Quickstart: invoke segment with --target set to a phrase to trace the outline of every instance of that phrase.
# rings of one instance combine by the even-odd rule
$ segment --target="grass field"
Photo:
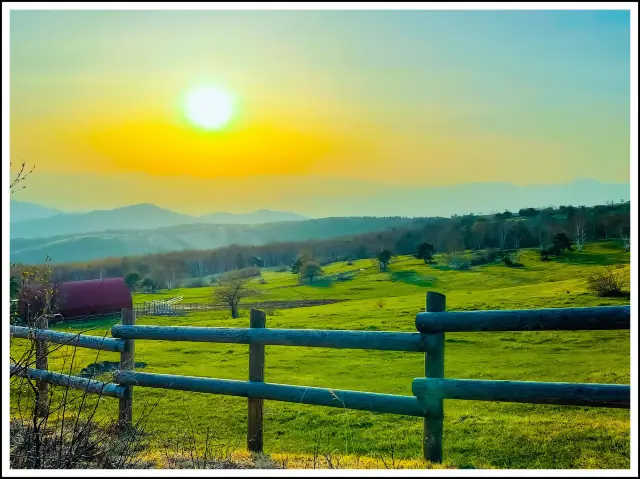
[[[273,311],[267,318],[267,327],[415,331],[414,318],[424,305],[426,290],[445,292],[449,310],[511,309],[629,304],[625,298],[599,298],[586,290],[586,276],[605,265],[616,265],[629,275],[629,255],[614,242],[588,245],[583,253],[569,253],[565,258],[542,263],[534,250],[523,253],[524,268],[508,268],[502,265],[479,266],[469,271],[452,271],[407,257],[396,258],[387,272],[380,272],[371,260],[332,264],[324,267],[326,278],[301,287],[292,273],[263,272],[265,283],[252,285],[261,293],[249,301],[317,299],[340,299],[345,301],[329,305]],[[629,410],[446,400],[445,404],[444,449],[445,464],[453,468],[626,468],[630,467]],[[611,383],[630,383],[630,344],[628,331],[577,332],[447,333],[444,376],[455,378],[498,379]],[[421,459],[422,419],[416,418],[266,401],[265,406],[265,453],[280,457],[307,457],[328,454],[346,457],[392,458],[397,467],[425,467]],[[279,383],[411,395],[411,379],[424,375],[424,354],[410,353],[267,346],[265,381]],[[158,441],[191,431],[201,439],[208,429],[218,442],[236,450],[246,447],[246,399],[194,393],[135,388],[134,415],[157,400],[149,425]],[[136,360],[148,364],[140,371],[246,380],[248,373],[248,346],[241,345],[153,341],[136,341]],[[227,311],[211,311],[174,318],[140,317],[137,324],[248,327],[248,316],[231,320]],[[134,295],[135,303],[183,295],[185,302],[211,302],[213,287]],[[96,351],[78,350],[75,367],[82,368],[96,359]],[[105,399],[100,413],[117,417],[117,400]],[[112,322],[93,322],[94,334],[103,334]],[[331,275],[352,270],[354,279],[339,282]],[[63,364],[59,353],[50,359],[50,370],[60,370]],[[100,353],[98,360],[118,361],[116,353]]]

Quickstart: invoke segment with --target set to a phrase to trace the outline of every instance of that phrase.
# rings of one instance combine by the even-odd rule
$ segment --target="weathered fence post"
[[[427,416],[424,420],[423,450],[425,459],[437,463],[442,463],[443,408],[443,400],[440,396],[427,397],[426,404]],[[444,333],[434,333],[426,335],[425,372],[426,378],[444,378],[444,348],[445,344]],[[444,312],[446,308],[446,296],[436,292],[427,292],[426,299],[426,312]]]
[[[247,446],[249,451],[261,453],[263,450],[263,399],[259,398],[248,398],[248,427]],[[264,345],[258,344],[249,344],[249,381],[256,382],[264,382],[265,349]],[[250,309],[250,328],[266,328],[266,315],[262,310]]]
[[[119,426],[128,427],[132,425],[133,393],[133,386],[126,386],[125,396],[119,400]],[[120,370],[134,370],[135,343],[133,339],[125,339],[124,349],[121,353]],[[125,309],[121,309],[121,321],[122,325],[135,325],[135,312]]]
[[[36,415],[39,417],[46,417],[48,414],[48,392],[49,390],[48,383],[42,380],[36,380],[36,389],[38,393],[36,407]],[[46,340],[40,339],[35,339],[35,368],[46,371],[48,370],[48,345]],[[48,329],[48,317],[46,314],[42,314],[36,319],[35,324],[36,330],[41,329],[45,330]]]

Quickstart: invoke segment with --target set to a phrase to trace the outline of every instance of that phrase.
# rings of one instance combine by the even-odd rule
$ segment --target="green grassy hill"
[[[414,316],[423,308],[427,290],[445,292],[449,310],[511,309],[629,304],[626,298],[598,298],[585,288],[588,275],[605,265],[615,265],[628,276],[630,256],[614,243],[589,244],[583,253],[569,253],[562,259],[543,262],[534,250],[523,253],[524,268],[509,268],[499,264],[475,267],[468,271],[452,271],[437,263],[434,267],[409,257],[396,257],[387,272],[381,272],[370,259],[324,266],[325,277],[301,286],[293,273],[263,272],[264,285],[254,280],[252,286],[261,293],[249,301],[320,299],[344,300],[330,305],[269,311],[266,326],[276,328],[302,328],[415,331]],[[444,462],[451,467],[544,468],[630,468],[629,410],[446,400],[445,405]],[[618,383],[629,384],[630,358],[629,331],[450,333],[446,335],[445,376],[455,378]],[[265,401],[265,452],[269,454],[325,454],[410,459],[421,458],[422,420],[416,418]],[[265,380],[269,382],[410,395],[412,378],[424,376],[424,354],[415,353],[267,346]],[[134,416],[156,403],[148,427],[157,434],[154,445],[161,450],[161,440],[191,431],[202,440],[208,428],[216,443],[242,450],[246,445],[246,399],[194,393],[135,388]],[[244,345],[151,341],[136,341],[136,360],[148,363],[141,371],[245,380],[248,374],[248,347]],[[231,320],[227,311],[212,311],[174,318],[140,317],[137,324],[248,327],[248,315]],[[183,295],[185,302],[211,302],[213,287],[135,294],[135,303]],[[78,350],[75,369],[95,361],[96,351]],[[99,413],[117,417],[117,400],[105,399]],[[112,323],[96,321],[92,334],[102,334]],[[51,370],[60,370],[64,361],[60,354],[50,360]],[[118,360],[117,354],[101,353],[98,360]],[[352,279],[340,281],[336,274],[349,272]]]

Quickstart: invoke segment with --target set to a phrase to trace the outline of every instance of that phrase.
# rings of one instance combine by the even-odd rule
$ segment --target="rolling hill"
[[[111,230],[144,230],[198,223],[217,224],[258,224],[274,222],[306,220],[310,218],[294,213],[264,210],[241,214],[225,213],[221,212],[200,216],[195,216],[179,213],[150,204],[140,204],[105,210],[98,210],[81,213],[66,213],[27,203],[17,203],[16,208],[28,209],[23,205],[31,205],[32,216],[15,214],[17,219],[26,216],[30,219],[12,221],[10,233],[10,238],[39,238],[100,232]],[[47,210],[52,214],[46,215]]]
[[[12,238],[34,238],[76,234],[107,230],[115,228],[120,229],[147,229],[162,226],[173,226],[194,221],[192,217],[161,208],[148,204],[141,204],[108,210],[98,210],[85,213],[62,213],[46,218],[23,221],[12,224],[10,233]]]
[[[220,212],[200,216],[199,220],[203,222],[217,224],[241,224],[250,225],[277,222],[310,220],[309,217],[289,212],[274,211],[265,209],[262,209],[254,212],[239,214]]]
[[[10,238],[11,262],[34,264],[44,263],[45,255],[51,256],[53,263],[87,261],[100,258],[130,256],[193,249],[211,249],[233,244],[256,245],[278,242],[290,242],[329,238],[377,231],[409,224],[413,219],[394,217],[379,218],[362,217],[358,218],[328,218],[249,225],[228,224],[218,225],[199,223],[151,229],[123,229],[55,236],[47,238]]]
[[[17,222],[24,221],[44,219],[63,213],[61,210],[47,207],[34,203],[11,200],[10,205],[10,221],[12,224]]]

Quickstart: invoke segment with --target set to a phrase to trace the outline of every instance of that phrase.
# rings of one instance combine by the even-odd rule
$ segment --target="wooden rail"
[[[251,310],[250,328],[234,328],[135,326],[135,312],[122,310],[122,325],[112,326],[112,338],[78,337],[74,334],[11,328],[14,337],[31,338],[36,337],[59,343],[121,352],[121,368],[114,376],[116,383],[111,385],[35,370],[22,372],[45,382],[68,385],[93,392],[104,391],[120,400],[120,423],[126,426],[132,422],[133,387],[138,386],[248,397],[248,423],[247,446],[250,451],[262,452],[263,399],[423,417],[424,421],[423,445],[425,458],[433,462],[442,462],[444,399],[479,400],[621,408],[630,408],[630,385],[557,383],[444,379],[445,332],[576,330],[630,329],[630,306],[609,307],[496,311],[445,312],[446,297],[440,293],[428,292],[425,312],[416,315],[417,333],[366,331],[267,329],[263,311]],[[425,377],[414,379],[412,386],[413,396],[404,396],[269,383],[264,381],[264,349],[268,345],[363,349],[425,353]],[[249,344],[249,381],[241,381],[137,372],[133,370],[135,340],[189,341]]]
[[[422,333],[501,331],[537,331],[560,330],[605,330],[630,329],[630,306],[605,306],[586,308],[559,308],[520,310],[476,311],[450,312],[433,312],[419,313],[416,318],[416,328]]]
[[[412,388],[414,395],[422,399],[433,397],[445,399],[454,399],[488,401],[494,401],[582,406],[616,408],[630,408],[630,385],[581,383],[543,382],[487,380],[469,380],[425,378],[418,378],[413,381]]]
[[[125,344],[124,340],[106,337],[92,336],[81,334],[68,333],[55,331],[47,329],[33,329],[26,327],[10,326],[10,335],[17,338],[30,339],[32,337],[37,340],[42,340],[58,344],[81,347],[91,349],[102,350],[116,352],[122,352]]]
[[[180,341],[252,344],[333,348],[388,350],[394,351],[421,352],[426,351],[426,340],[425,335],[418,333],[336,330],[310,330],[288,329],[200,327],[174,326],[132,326],[114,325],[111,330],[112,336],[117,338]]]
[[[126,388],[116,384],[111,384],[79,377],[31,368],[21,368],[17,366],[10,366],[10,374],[17,376],[24,377],[49,383],[81,390],[110,397],[121,398],[125,397],[126,392]]]
[[[161,374],[121,371],[115,374],[116,381],[121,385],[139,386],[246,397],[296,403],[336,407],[347,409],[365,410],[375,412],[399,414],[424,417],[424,410],[417,397],[364,392],[258,382],[169,375]]]

